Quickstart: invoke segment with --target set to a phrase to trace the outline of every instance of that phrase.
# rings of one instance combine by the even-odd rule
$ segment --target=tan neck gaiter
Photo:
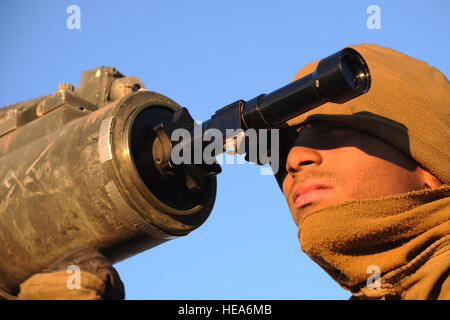
[[[445,185],[439,188],[422,190],[370,200],[351,200],[338,205],[327,207],[307,214],[300,220],[298,235],[302,250],[307,254],[338,282],[342,287],[358,294],[372,295],[372,297],[399,296],[404,289],[401,279],[414,273],[429,259],[438,252],[450,248],[450,185]],[[376,268],[380,271],[379,288],[375,290],[367,290],[367,281]]]

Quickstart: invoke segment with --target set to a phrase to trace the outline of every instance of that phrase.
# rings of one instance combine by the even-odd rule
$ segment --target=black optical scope
[[[315,71],[295,81],[268,94],[262,94],[248,101],[238,100],[220,109],[208,120],[202,123],[202,133],[210,129],[218,129],[223,135],[223,150],[215,153],[217,155],[226,151],[226,143],[234,138],[229,135],[230,129],[236,130],[240,129],[244,131],[251,129],[271,129],[285,127],[287,121],[327,102],[342,103],[367,92],[370,88],[371,78],[368,66],[361,55],[355,50],[348,47],[321,60]],[[192,146],[196,143],[205,144],[202,135],[195,134],[194,129],[195,123],[186,108],[182,108],[174,112],[172,122],[160,124],[154,128],[157,137],[154,141],[153,157],[160,173],[168,178],[175,175],[174,170],[182,169],[193,174],[187,179],[196,182],[190,183],[194,190],[204,184],[207,175],[216,175],[221,172],[220,166],[216,164],[209,165],[201,164],[185,164],[181,166],[172,164],[170,157],[171,152],[176,144],[181,143]],[[179,142],[175,142],[170,139],[172,132],[180,127],[190,130],[189,138]],[[199,174],[199,172],[206,173],[206,176]],[[202,141],[197,143],[197,139]]]

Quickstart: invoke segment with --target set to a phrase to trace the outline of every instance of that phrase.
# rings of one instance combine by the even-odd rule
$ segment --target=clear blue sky
[[[70,82],[77,87],[82,71],[103,65],[116,67],[122,73],[139,77],[150,90],[162,93],[189,109],[195,120],[206,120],[217,109],[240,98],[249,99],[261,93],[267,93],[289,82],[298,69],[309,62],[326,56],[347,45],[365,42],[388,46],[426,61],[450,76],[450,1],[435,1],[330,1],[133,1],[41,1],[1,0],[0,5],[0,106],[55,92],[58,82]],[[222,165],[223,171],[218,177],[218,191],[215,206],[209,219],[199,228],[186,237],[173,240],[115,265],[126,287],[126,299],[347,299],[351,294],[342,289],[300,250],[295,225],[273,176],[262,176],[257,165]],[[66,25],[68,5],[77,4],[81,10],[81,29],[69,30]],[[366,8],[374,4],[381,8],[381,29],[368,29]]]

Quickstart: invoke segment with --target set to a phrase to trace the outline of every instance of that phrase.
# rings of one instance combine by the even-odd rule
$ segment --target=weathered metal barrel
[[[31,275],[44,269],[66,251],[78,247],[92,247],[97,249],[114,263],[160,244],[175,237],[186,235],[201,225],[208,217],[213,207],[216,191],[216,177],[208,179],[208,187],[197,192],[187,191],[185,184],[161,179],[153,163],[151,133],[154,126],[162,121],[171,119],[174,111],[181,107],[163,95],[145,90],[139,79],[132,77],[124,77],[113,68],[100,67],[83,73],[80,86],[76,88],[62,83],[56,93],[0,109],[0,288],[10,293],[17,292],[19,284]]]

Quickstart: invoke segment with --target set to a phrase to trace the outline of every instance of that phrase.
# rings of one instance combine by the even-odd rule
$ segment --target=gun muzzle
[[[76,87],[66,84],[58,85],[57,92],[0,109],[0,290],[15,295],[19,289],[19,284],[32,275],[46,269],[63,254],[76,248],[91,247],[99,250],[112,264],[172,239],[186,235],[200,226],[208,217],[213,207],[216,193],[216,179],[211,177],[200,192],[189,192],[179,176],[171,181],[161,178],[152,164],[152,136],[148,134],[156,124],[172,119],[173,112],[181,107],[169,98],[155,92],[145,90],[141,81],[132,77],[125,77],[114,68],[100,67],[82,73],[80,86]]]

